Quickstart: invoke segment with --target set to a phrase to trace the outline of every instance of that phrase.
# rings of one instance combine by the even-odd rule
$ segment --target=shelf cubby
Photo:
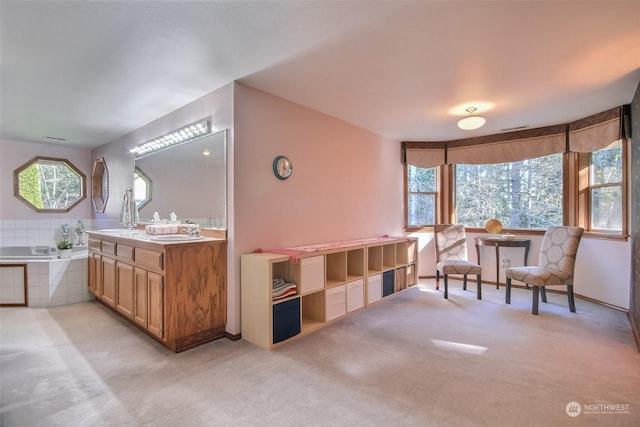
[[[340,252],[330,253],[326,255],[326,276],[325,287],[330,287],[337,286],[346,282],[347,278],[347,253],[343,251]]]
[[[385,244],[382,246],[383,254],[383,270],[392,269],[396,267],[396,249],[395,244]]]
[[[399,265],[404,265],[408,264],[408,242],[398,242],[400,243],[396,243],[396,264]]]
[[[346,281],[350,282],[364,277],[365,273],[365,253],[364,248],[360,248],[347,251],[347,276]]]
[[[418,241],[416,240],[411,240],[407,242],[407,264],[412,264],[417,262],[418,246]]]
[[[321,291],[301,297],[302,332],[304,333],[321,326],[324,321],[325,323],[325,314],[326,310],[325,303],[325,292]]]
[[[368,273],[369,275],[378,273],[382,271],[383,267],[383,259],[382,246],[378,245],[379,246],[368,246]]]

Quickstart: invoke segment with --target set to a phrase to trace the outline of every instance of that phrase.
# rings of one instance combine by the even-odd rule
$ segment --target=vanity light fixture
[[[460,129],[467,130],[474,130],[479,128],[483,126],[486,122],[485,118],[474,114],[477,109],[476,107],[468,107],[465,111],[469,112],[469,115],[459,120],[457,124]]]
[[[135,158],[141,158],[151,153],[163,150],[202,137],[211,133],[211,122],[210,118],[205,118],[176,130],[162,136],[136,146],[129,150],[134,154]]]

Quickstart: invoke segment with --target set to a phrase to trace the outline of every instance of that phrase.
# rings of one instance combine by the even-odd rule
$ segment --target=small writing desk
[[[478,264],[480,264],[480,246],[491,246],[495,247],[496,253],[496,286],[499,290],[499,278],[500,264],[499,247],[524,247],[524,265],[527,265],[528,254],[531,242],[529,239],[511,239],[509,240],[500,238],[488,237],[476,237],[475,242]]]

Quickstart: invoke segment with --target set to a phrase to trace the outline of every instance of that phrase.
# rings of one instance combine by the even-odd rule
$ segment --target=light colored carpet
[[[640,358],[624,313],[577,299],[577,314],[569,313],[565,295],[548,294],[550,303],[540,305],[540,316],[531,316],[531,292],[514,288],[511,307],[504,304],[504,288],[484,285],[482,301],[476,301],[474,286],[462,292],[460,282],[452,281],[448,302],[430,280],[311,334],[269,352],[245,342],[222,339],[180,354],[173,354],[94,301],[49,309],[9,308],[0,309],[0,426],[128,426],[132,425],[245,426],[559,426],[563,425],[640,426]],[[580,403],[583,412],[575,418],[567,416],[566,405],[573,401]],[[619,405],[616,413],[610,413],[612,404]]]

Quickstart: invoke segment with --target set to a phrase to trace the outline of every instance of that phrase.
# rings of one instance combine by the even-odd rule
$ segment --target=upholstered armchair
[[[467,289],[467,275],[472,274],[477,275],[477,299],[481,299],[481,267],[467,260],[467,245],[464,225],[439,224],[434,226],[436,257],[436,289],[439,289],[440,272],[444,277],[444,298],[448,299],[448,274],[459,274],[463,275],[463,290]]]
[[[570,311],[575,312],[575,305],[573,287],[574,269],[577,251],[584,229],[580,227],[554,226],[548,228],[544,236],[541,247],[538,266],[513,267],[505,269],[506,283],[506,291],[505,302],[510,305],[512,280],[520,281],[533,287],[533,295],[532,314],[538,315],[539,293],[543,302],[547,302],[545,286],[566,286]]]

